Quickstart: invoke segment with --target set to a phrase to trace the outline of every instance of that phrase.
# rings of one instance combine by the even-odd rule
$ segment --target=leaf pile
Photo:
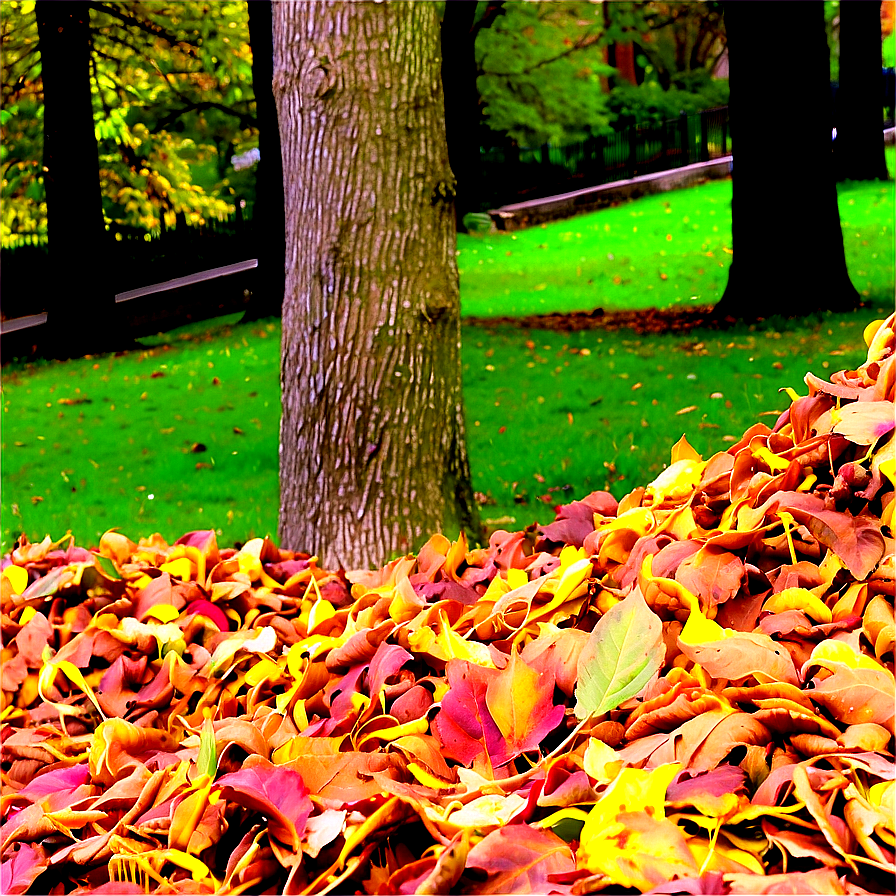
[[[703,461],[682,438],[661,476],[617,502],[604,492],[564,506],[547,527],[493,535],[486,549],[434,536],[420,551],[372,572],[333,573],[261,539],[220,551],[211,532],[192,532],[170,546],[157,536],[136,543],[110,531],[93,552],[64,542],[19,545],[2,563],[2,892],[7,893],[551,893],[880,893],[894,890],[894,377],[894,318],[868,327],[868,362],[824,381],[812,375],[773,428],[757,423],[730,449]]]

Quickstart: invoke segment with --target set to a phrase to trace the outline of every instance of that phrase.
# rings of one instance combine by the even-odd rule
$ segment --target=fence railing
[[[733,151],[727,105],[688,115],[683,113],[675,119],[656,125],[627,125],[606,136],[594,137],[582,142],[557,146],[546,144],[539,147],[520,146],[509,141],[481,147],[481,182],[484,186],[482,201],[492,207],[525,198],[538,198],[580,187],[594,186],[720,158]]]

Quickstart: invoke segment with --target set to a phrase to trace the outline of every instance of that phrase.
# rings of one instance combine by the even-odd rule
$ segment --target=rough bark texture
[[[849,309],[860,301],[847,273],[831,157],[831,120],[829,82],[829,59],[821,3],[783,0],[774,4],[774,28],[769,28],[766,4],[741,0],[724,4],[724,11],[730,59],[730,109],[734,155],[732,216],[733,260],[726,289],[714,312],[719,319],[754,320],[779,315],[795,317],[823,309]],[[799,138],[794,147],[799,167],[782,166],[777,148],[783,135],[794,134],[794,105],[780,98],[787,79],[769,60],[785,59],[800,79]]]
[[[105,238],[99,179],[99,163],[90,89],[90,36],[88,3],[41,0],[35,6],[38,32],[44,100],[43,174],[47,205],[51,273],[47,301],[49,340],[44,352],[57,356],[80,355],[110,347],[114,296],[102,287],[102,279],[95,276],[96,265],[103,257],[102,244]]]
[[[381,563],[440,529],[450,535],[476,525],[466,452],[460,377],[460,340],[452,175],[447,159],[436,3],[276,2],[274,94],[280,122],[286,208],[287,277],[283,311],[280,540],[285,547],[315,551],[327,566],[362,567]]]
[[[285,231],[282,164],[276,104],[272,93],[273,65],[272,3],[268,0],[253,0],[248,3],[248,20],[252,58],[253,86],[259,132],[259,149],[261,153],[256,179],[256,199],[253,212],[252,229],[254,246],[259,262],[259,285],[243,320],[248,321],[281,314],[285,282]]]
[[[840,84],[837,97],[837,138],[834,145],[835,166],[837,178],[861,180],[888,179],[883,137],[883,106],[880,3],[867,0],[852,0],[840,4]]]

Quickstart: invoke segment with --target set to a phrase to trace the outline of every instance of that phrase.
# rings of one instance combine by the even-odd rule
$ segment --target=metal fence
[[[723,106],[688,115],[683,113],[676,119],[658,124],[637,126],[634,122],[607,136],[593,137],[583,142],[556,146],[548,144],[538,147],[521,146],[508,141],[481,148],[481,181],[484,186],[482,199],[484,206],[511,202],[521,198],[538,198],[580,187],[594,186],[723,157],[732,151],[728,106]]]

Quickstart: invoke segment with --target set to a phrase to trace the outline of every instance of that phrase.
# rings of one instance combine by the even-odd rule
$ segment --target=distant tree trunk
[[[114,299],[103,275],[105,232],[100,188],[98,148],[94,130],[90,82],[90,50],[89,3],[40,0],[35,5],[40,54],[44,104],[43,174],[47,208],[50,271],[46,299],[50,337],[47,353],[59,356],[80,355],[110,347]]]
[[[446,0],[441,24],[442,76],[449,161],[456,181],[455,211],[457,230],[463,229],[463,216],[469,212],[478,211],[482,196],[480,154],[483,132],[482,109],[477,82],[480,73],[475,54],[476,37],[483,28],[489,28],[499,16],[504,14],[504,0],[488,0],[477,18],[478,3],[474,0]]]
[[[272,90],[273,72],[273,12],[270,0],[254,0],[247,4],[250,41],[252,49],[252,69],[261,158],[258,164],[256,179],[256,196],[252,218],[253,247],[259,260],[258,285],[243,320],[252,320],[281,314],[285,283],[285,230],[283,176],[277,110]]]
[[[831,126],[828,55],[822,3],[785,0],[774,4],[775,26],[769,29],[765,4],[740,0],[724,4],[730,60],[730,109],[734,155],[732,223],[734,253],[727,286],[714,312],[718,319],[754,320],[779,315],[798,317],[817,310],[854,308],[860,301],[847,273],[831,157]],[[779,100],[787,75],[767,60],[784,58],[800,85],[799,114],[791,103]],[[790,145],[796,150],[783,157],[781,147]]]
[[[478,69],[475,56],[475,36],[474,23],[477,3],[469,0],[447,0],[441,24],[442,67],[441,74],[444,92],[445,120],[449,161],[456,181],[455,209],[457,230],[463,229],[463,215],[477,209],[481,118],[477,85]]]
[[[614,64],[620,79],[632,85],[637,86],[637,76],[635,66],[635,51],[633,43],[621,43],[617,42],[614,47],[615,53],[614,60]]]
[[[837,100],[837,138],[834,144],[835,169],[838,180],[850,179],[863,180],[888,179],[883,136],[883,101],[880,3],[867,0],[840,3],[840,79]]]
[[[357,568],[382,564],[394,551],[408,551],[434,531],[474,530],[477,524],[466,450],[460,374],[459,308],[452,178],[447,156],[440,70],[438,7],[435,3],[296,1],[275,3],[275,90],[280,120],[286,203],[287,275],[283,310],[280,539],[286,547],[317,552],[325,565]]]

